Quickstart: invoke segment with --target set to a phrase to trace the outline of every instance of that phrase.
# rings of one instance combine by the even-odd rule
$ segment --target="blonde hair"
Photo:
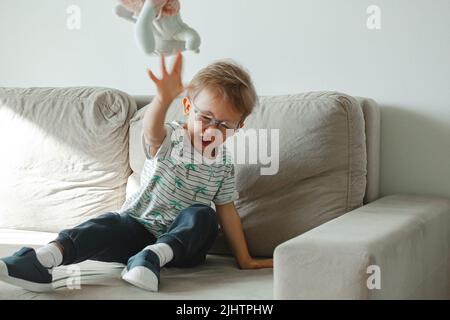
[[[190,82],[187,88],[188,94],[194,99],[204,89],[212,90],[217,96],[221,97],[234,106],[237,111],[242,113],[242,121],[251,113],[253,109],[258,103],[258,97],[250,76],[246,70],[235,62],[231,60],[221,60],[207,66],[199,71]]]

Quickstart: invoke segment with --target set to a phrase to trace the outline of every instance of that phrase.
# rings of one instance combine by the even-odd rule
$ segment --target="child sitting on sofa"
[[[171,73],[167,71],[164,57],[161,58],[162,79],[158,79],[149,69],[149,76],[156,85],[157,93],[144,114],[142,142],[146,157],[139,190],[126,201],[119,212],[106,213],[71,229],[61,231],[54,241],[36,250],[25,247],[11,256],[0,259],[0,280],[36,292],[52,291],[52,268],[81,262],[88,259],[107,262],[118,262],[126,265],[122,273],[124,280],[140,288],[157,292],[160,279],[160,268],[164,266],[183,267],[193,267],[204,262],[206,255],[217,235],[219,222],[241,269],[274,267],[272,259],[253,259],[249,253],[239,217],[233,202],[236,198],[234,168],[222,143],[241,127],[257,102],[257,95],[248,73],[234,63],[222,61],[207,66],[194,77],[187,89],[187,96],[182,99],[184,113],[187,117],[186,122],[165,123],[166,113],[172,101],[184,91],[181,77],[182,57],[180,52],[176,57]],[[211,202],[215,204],[216,212],[210,206]]]

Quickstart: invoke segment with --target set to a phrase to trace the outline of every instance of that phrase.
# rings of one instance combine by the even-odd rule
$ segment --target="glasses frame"
[[[241,124],[242,124],[242,119],[238,121],[238,122],[235,128],[233,128],[229,127],[226,123],[227,121],[218,120],[212,115],[205,112],[199,108],[194,104],[192,98],[188,97],[190,103],[193,108],[193,109],[195,116],[199,114],[204,116],[206,118],[210,118],[210,122],[205,126],[209,126],[214,125],[220,128],[224,128],[226,132],[226,130],[232,130],[235,132],[239,129]]]

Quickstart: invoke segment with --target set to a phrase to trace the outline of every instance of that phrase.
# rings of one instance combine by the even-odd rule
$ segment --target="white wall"
[[[201,55],[186,54],[185,81],[189,80],[196,71],[214,59],[230,57],[245,65],[253,75],[259,93],[263,95],[291,93],[313,90],[338,90],[351,94],[374,98],[382,107],[382,195],[397,192],[450,195],[450,0],[277,0],[181,0],[184,19],[199,31],[203,39]],[[133,94],[153,94],[154,90],[145,73],[146,66],[158,69],[158,59],[143,56],[133,42],[132,25],[115,17],[112,13],[116,0],[0,0],[0,86],[77,86],[82,85],[115,87]],[[66,27],[66,8],[71,4],[79,5],[82,11],[82,25],[80,31],[69,31]],[[382,30],[368,30],[366,26],[366,8],[372,4],[380,6],[382,15]]]

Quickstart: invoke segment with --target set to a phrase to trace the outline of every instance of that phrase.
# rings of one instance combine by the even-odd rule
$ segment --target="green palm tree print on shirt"
[[[151,184],[152,188],[156,186],[156,184],[161,184],[162,178],[161,176],[155,175],[151,180]]]
[[[185,169],[187,169],[187,173],[186,177],[189,178],[189,174],[191,170],[193,171],[197,171],[197,165],[190,163],[189,163],[185,165]]]
[[[160,212],[156,211],[152,211],[152,213],[155,219],[162,219],[162,214]]]
[[[221,189],[223,184],[223,180],[218,181],[216,182],[216,186],[218,186],[218,190],[220,190]]]
[[[196,200],[197,199],[197,195],[200,193],[201,194],[206,195],[206,187],[204,186],[197,186],[195,189],[194,199],[192,200]]]
[[[211,181],[211,178],[214,177],[215,177],[215,173],[212,167],[211,166],[208,170],[208,177],[209,175],[208,181]]]
[[[175,177],[174,184],[173,192],[175,193],[177,188],[180,189],[181,189],[182,185],[183,187],[183,182],[179,177]]]
[[[169,157],[168,160],[172,165],[173,166],[174,166],[178,163],[177,162],[173,157]]]
[[[183,209],[182,208],[182,204],[179,201],[175,200],[170,200],[169,203],[172,207],[173,208],[179,210]]]

